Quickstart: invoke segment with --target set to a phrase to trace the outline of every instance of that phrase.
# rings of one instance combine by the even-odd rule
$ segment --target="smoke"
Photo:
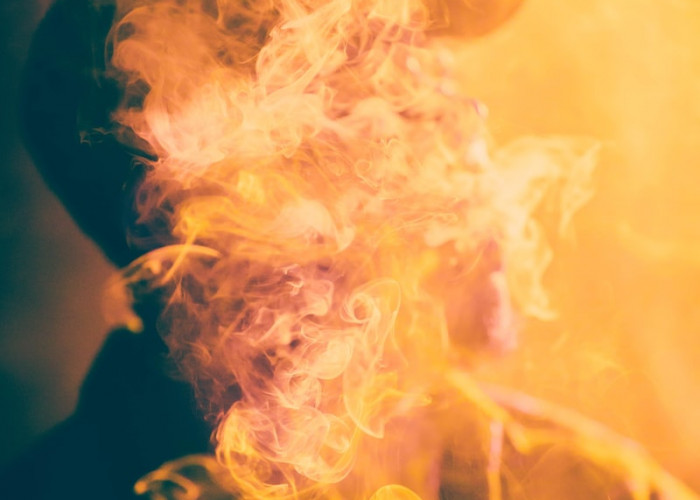
[[[125,80],[126,96],[114,119],[134,133],[158,159],[150,162],[135,201],[140,216],[130,238],[146,254],[122,272],[122,281],[136,302],[156,295],[163,303],[157,328],[181,374],[193,385],[200,403],[215,424],[216,457],[227,472],[226,489],[252,498],[321,496],[393,498],[437,495],[443,440],[456,423],[434,416],[452,405],[460,415],[480,412],[497,423],[488,428],[497,438],[489,444],[492,493],[496,488],[504,423],[511,420],[506,411],[472,388],[467,375],[478,357],[515,348],[519,314],[546,318],[554,315],[541,281],[552,255],[540,219],[553,219],[561,231],[590,195],[590,180],[598,145],[583,139],[526,137],[499,149],[486,131],[486,106],[464,93],[454,76],[451,48],[432,31],[443,26],[449,13],[438,5],[414,1],[272,1],[119,1],[119,15],[108,44],[113,66]],[[454,403],[448,394],[455,391],[465,402]]]

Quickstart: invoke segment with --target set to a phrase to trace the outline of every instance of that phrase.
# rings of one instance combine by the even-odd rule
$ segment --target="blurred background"
[[[520,349],[512,355],[484,366],[480,376],[574,408],[643,443],[656,459],[700,492],[700,205],[700,2],[692,0],[567,0],[528,0],[502,28],[478,39],[461,42],[457,65],[464,88],[490,108],[490,130],[499,144],[524,134],[592,136],[604,145],[594,180],[596,195],[574,219],[572,231],[563,239],[551,238],[555,258],[546,278],[559,318],[551,323],[525,322]],[[18,138],[16,110],[19,74],[32,32],[50,2],[46,0],[6,0],[0,3],[3,111],[0,115],[0,147],[3,160],[0,170],[0,409],[0,464],[4,463],[72,411],[82,379],[107,330],[100,313],[101,290],[112,270],[96,248],[78,231],[54,197],[44,188]]]
[[[513,355],[484,368],[481,376],[574,408],[643,443],[654,457],[700,492],[700,200],[700,1],[676,0],[661,2],[653,0],[527,0],[504,27],[467,46],[458,61],[464,87],[490,108],[490,129],[498,144],[524,134],[596,137],[602,145],[601,158],[594,177],[595,196],[574,218],[572,231],[562,240],[550,231],[554,259],[545,280],[560,318],[548,324],[526,322],[520,349]]]

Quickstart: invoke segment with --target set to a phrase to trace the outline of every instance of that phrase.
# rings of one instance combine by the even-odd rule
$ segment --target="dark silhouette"
[[[86,499],[115,500],[133,497],[133,486],[137,479],[168,461],[184,455],[208,451],[210,429],[198,413],[190,386],[172,377],[165,347],[154,330],[156,307],[143,306],[140,311],[146,329],[138,335],[121,329],[111,333],[84,382],[77,407],[73,415],[50,432],[3,471],[0,497],[7,499]],[[138,255],[128,244],[126,228],[132,224],[134,216],[130,198],[143,170],[138,160],[145,152],[126,148],[115,134],[110,114],[122,99],[122,91],[117,75],[111,73],[106,62],[105,42],[116,10],[113,2],[94,2],[87,0],[59,0],[50,9],[34,36],[22,81],[22,130],[27,147],[46,182],[61,200],[82,230],[94,240],[117,266],[123,266]]]

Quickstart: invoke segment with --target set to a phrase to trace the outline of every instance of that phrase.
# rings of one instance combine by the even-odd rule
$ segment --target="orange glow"
[[[123,0],[112,37],[114,65],[129,76],[130,90],[144,102],[124,107],[115,115],[157,154],[137,198],[141,221],[154,234],[144,247],[158,247],[125,269],[121,278],[135,301],[156,291],[165,300],[159,328],[174,360],[216,422],[216,457],[190,457],[163,467],[136,484],[139,492],[163,490],[172,482],[190,498],[207,498],[209,489],[247,498],[457,499],[473,493],[489,499],[540,498],[579,498],[696,498],[636,445],[575,412],[524,394],[547,396],[601,419],[598,410],[557,396],[556,367],[566,370],[588,355],[577,374],[591,380],[600,372],[623,370],[625,360],[595,345],[616,336],[585,322],[596,302],[583,299],[585,285],[604,276],[605,256],[588,254],[577,270],[548,277],[561,236],[570,236],[574,215],[591,198],[595,164],[607,167],[615,147],[632,156],[645,136],[624,129],[631,116],[608,107],[637,102],[620,91],[621,102],[594,96],[600,72],[616,69],[594,47],[621,26],[615,14],[643,15],[627,1],[610,11],[603,2],[572,2],[563,7],[541,0],[527,2],[511,20],[483,38],[473,38],[506,19],[518,2],[491,3],[490,21],[457,28],[447,20],[479,17],[477,4],[378,0],[161,1]],[[657,243],[632,229],[633,220],[610,221],[621,245],[652,263],[684,254],[680,242]],[[604,220],[595,199],[575,224],[581,242]],[[593,73],[548,73],[561,55]],[[568,45],[554,47],[539,35],[546,26]],[[547,100],[568,100],[565,111],[559,115]],[[560,333],[590,327],[590,338]],[[561,90],[549,84],[579,77]],[[549,366],[534,366],[551,355],[559,358]],[[658,342],[647,344],[658,355]]]

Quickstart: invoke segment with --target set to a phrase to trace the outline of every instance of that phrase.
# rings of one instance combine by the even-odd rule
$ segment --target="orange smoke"
[[[454,61],[463,56],[446,26],[451,10],[439,2],[373,0],[285,1],[124,0],[111,39],[112,64],[128,78],[127,99],[115,117],[156,155],[137,196],[142,238],[133,241],[149,252],[122,273],[135,301],[156,293],[164,304],[158,328],[182,374],[192,383],[200,402],[214,420],[217,466],[202,458],[160,470],[138,486],[145,491],[166,479],[177,482],[193,498],[202,498],[205,481],[245,498],[435,498],[480,491],[492,500],[554,494],[522,479],[556,447],[561,447],[562,461],[577,459],[609,478],[603,481],[643,499],[660,490],[679,498],[693,498],[632,445],[575,415],[507,390],[480,387],[471,376],[485,358],[517,347],[517,328],[527,317],[550,318],[554,312],[542,283],[552,255],[548,241],[565,231],[575,211],[590,198],[589,180],[600,147],[594,141],[578,138],[521,138],[497,148],[485,128],[486,107],[472,96]],[[206,469],[210,479],[193,482],[181,471],[189,467]]]

